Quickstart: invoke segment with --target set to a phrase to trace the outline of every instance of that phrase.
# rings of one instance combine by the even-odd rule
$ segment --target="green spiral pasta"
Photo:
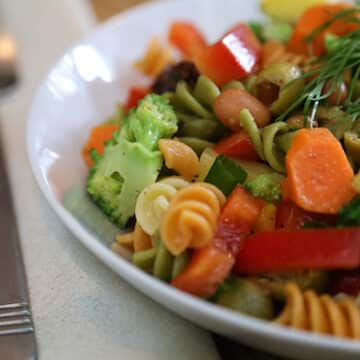
[[[190,259],[190,253],[188,250],[184,252],[177,256],[173,256],[167,249],[163,243],[158,236],[156,236],[155,243],[155,247],[151,249],[143,251],[136,252],[133,256],[133,263],[138,267],[146,271],[150,272],[156,277],[161,280],[166,281],[170,281],[178,275],[185,267]]]
[[[213,143],[199,138],[193,137],[180,137],[177,139],[192,148],[199,157],[200,157],[204,150],[208,148],[212,148],[215,144]]]
[[[260,130],[251,114],[247,109],[243,109],[240,113],[240,123],[248,134],[253,143],[255,148],[261,159],[265,160],[275,170],[282,173],[286,172],[284,161],[285,154],[291,144],[291,142],[296,134],[296,131],[291,131],[291,127],[285,122],[276,122],[269,125]]]
[[[262,134],[263,145],[264,157],[271,167],[280,172],[286,173],[284,161],[284,154],[279,148],[275,141],[276,136],[284,133],[290,130],[290,126],[283,122],[276,122],[264,128]]]
[[[257,152],[261,159],[265,160],[262,141],[261,136],[261,134],[257,125],[254,118],[248,109],[243,109],[240,113],[240,123],[250,137],[250,138],[254,145]]]
[[[226,131],[225,127],[216,119],[212,108],[216,97],[220,95],[221,91],[214,82],[201,74],[192,90],[185,81],[180,81],[177,85],[174,93],[168,93],[167,95],[175,109],[180,123],[178,134],[179,137],[196,138],[208,141],[216,141],[224,135]]]

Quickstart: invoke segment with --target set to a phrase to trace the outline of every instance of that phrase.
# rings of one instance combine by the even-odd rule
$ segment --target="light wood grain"
[[[149,0],[89,0],[94,10],[96,17],[100,22],[105,20],[114,15],[132,6],[148,1]]]

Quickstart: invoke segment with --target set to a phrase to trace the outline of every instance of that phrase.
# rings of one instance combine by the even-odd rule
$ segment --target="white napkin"
[[[208,333],[171,313],[137,291],[104,266],[69,233],[46,202],[32,176],[26,153],[26,120],[34,90],[47,69],[68,46],[82,36],[84,29],[84,21],[80,21],[76,12],[64,2],[55,0],[0,0],[0,6],[7,20],[9,29],[16,38],[19,51],[20,88],[10,100],[0,108],[2,141],[5,149],[5,153],[27,273],[37,337],[41,359],[61,360],[66,359],[88,360],[127,359],[165,360],[190,359],[219,359],[218,353]]]

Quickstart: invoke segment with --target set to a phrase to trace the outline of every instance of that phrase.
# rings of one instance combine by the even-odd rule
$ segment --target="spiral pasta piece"
[[[173,176],[175,177],[169,177],[148,186],[141,192],[137,200],[135,210],[135,215],[138,222],[147,234],[154,235],[159,228],[163,215],[167,209],[171,200],[179,190],[188,185],[190,183],[183,178]]]
[[[221,207],[225,201],[225,197],[221,191],[213,185],[205,183],[194,183],[179,191],[172,200],[168,209],[163,218],[160,229],[161,236],[162,240],[169,251],[174,255],[178,255],[188,248],[198,248],[207,245],[212,239]]]
[[[134,63],[134,67],[140,71],[144,74],[150,76],[155,76],[159,74],[166,66],[174,62],[174,58],[171,48],[163,45],[158,37],[151,38],[151,40],[145,53],[143,57]]]
[[[269,164],[272,168],[280,172],[285,173],[286,171],[284,161],[284,154],[278,147],[275,140],[276,136],[284,133],[290,130],[290,126],[283,122],[276,122],[264,128],[262,134],[263,147],[263,151],[265,159]]]
[[[199,168],[199,160],[195,152],[187,145],[179,141],[168,139],[161,139],[159,142],[159,148],[165,160],[166,167],[170,169],[174,169],[178,174],[185,178],[190,180],[198,174]]]
[[[262,50],[262,68],[265,68],[270,65],[276,63],[289,63],[298,66],[303,69],[306,69],[309,63],[308,57],[302,54],[298,54],[289,52],[284,44],[280,42],[272,40],[269,40],[263,45]]]
[[[120,245],[133,250],[136,252],[146,250],[152,248],[152,242],[150,237],[142,228],[139,223],[136,223],[135,227],[133,232],[122,234],[117,235],[115,244]],[[116,249],[116,245],[115,246]]]
[[[348,337],[354,339],[360,339],[360,308],[355,301],[349,298],[340,300],[336,300],[328,295],[318,295],[312,290],[308,290],[302,293],[298,286],[293,283],[286,285],[286,304],[284,309],[280,315],[274,321],[275,323],[303,330],[306,330],[318,333],[333,335],[339,337]]]
[[[278,145],[277,141],[277,137],[291,131],[291,127],[285,122],[276,122],[266,126],[260,131],[252,115],[247,109],[243,109],[240,114],[240,122],[244,129],[248,134],[255,148],[259,155],[263,160],[267,161],[270,166],[277,171],[282,173],[286,172],[284,161],[285,154]]]
[[[216,141],[224,135],[225,129],[221,123],[217,121],[212,108],[216,97],[220,95],[221,91],[215,83],[204,75],[200,75],[195,84],[194,89],[191,89],[186,82],[180,81],[177,85],[174,93],[169,93],[168,95],[180,121],[179,135],[183,137],[194,137],[209,141]]]
[[[191,92],[189,86],[183,81],[181,81],[177,84],[175,93],[177,100],[188,110],[192,113],[198,116],[206,118],[213,118],[213,114],[208,110],[206,108]]]
[[[161,280],[165,281],[169,281],[177,276],[185,267],[189,261],[191,256],[190,252],[186,251],[177,256],[173,256],[167,249],[164,245],[161,240],[157,242],[155,247],[149,250],[142,251],[134,253],[133,258],[133,263],[137,266],[141,268],[146,271],[150,271],[154,276]]]

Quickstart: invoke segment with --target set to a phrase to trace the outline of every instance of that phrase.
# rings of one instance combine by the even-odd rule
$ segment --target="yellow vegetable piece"
[[[274,204],[270,203],[267,203],[262,209],[260,213],[259,217],[255,226],[255,232],[259,232],[274,231],[275,229],[275,221],[277,208]]]
[[[352,182],[352,186],[357,193],[360,194],[360,170],[354,177]]]
[[[206,177],[208,173],[216,159],[218,155],[215,151],[210,148],[206,148],[202,153],[200,157],[199,164],[199,171],[197,179],[198,182],[203,182]]]
[[[290,1],[278,0],[261,0],[261,6],[262,10],[269,16],[279,21],[290,22],[295,22],[302,14],[308,7],[319,4],[328,3],[332,1],[326,0],[294,0]]]

